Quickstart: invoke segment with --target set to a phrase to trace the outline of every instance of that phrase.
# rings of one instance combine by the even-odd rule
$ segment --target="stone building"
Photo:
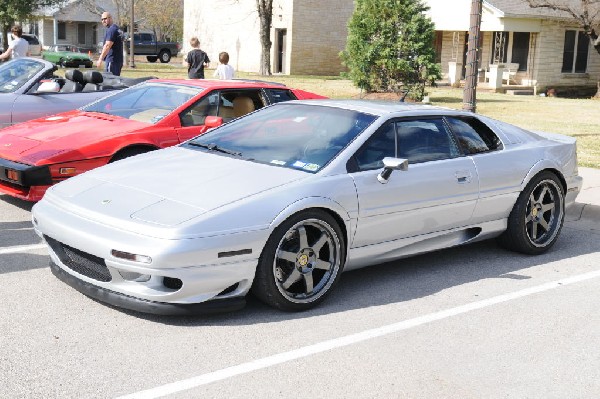
[[[354,7],[352,0],[274,0],[271,34],[271,69],[272,73],[323,75],[336,75],[343,70],[338,53],[345,48],[347,33],[347,23],[352,14]],[[261,50],[259,39],[259,22],[255,0],[218,0],[212,1],[184,0],[184,53],[190,50],[189,39],[196,35],[200,40],[202,49],[208,53],[215,67],[220,51],[227,51],[230,56],[230,63],[236,70],[251,71],[258,71],[259,67]]]
[[[600,76],[600,57],[576,23],[568,14],[546,9],[532,9],[522,0],[483,0],[479,58],[480,84],[495,87],[518,86],[537,91],[552,87],[595,86]],[[347,25],[354,8],[353,0],[274,0],[272,29],[271,68],[273,73],[323,75],[335,75],[344,70],[338,54],[346,47]],[[215,63],[220,50],[229,52],[232,64],[237,70],[258,71],[260,59],[259,24],[255,0],[216,0],[212,1],[184,0],[184,51],[189,50],[189,37],[196,36],[200,37],[201,45]],[[469,28],[471,0],[425,0],[430,7],[429,14],[436,26],[435,48],[445,79],[456,85],[464,78],[467,35]],[[577,4],[580,0],[567,0]]]

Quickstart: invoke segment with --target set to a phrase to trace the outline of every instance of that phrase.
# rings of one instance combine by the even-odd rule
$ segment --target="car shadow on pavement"
[[[514,292],[525,287],[518,282],[532,278],[528,273],[528,269],[541,265],[564,260],[600,251],[600,230],[592,231],[587,217],[578,218],[577,211],[566,218],[565,226],[555,246],[547,253],[537,256],[529,256],[509,251],[499,247],[493,239],[481,242],[433,252],[344,273],[339,283],[325,301],[315,308],[304,312],[290,313],[279,311],[262,303],[252,296],[248,294],[246,307],[240,311],[214,315],[203,315],[184,317],[164,317],[125,311],[133,316],[170,325],[195,327],[206,325],[241,325],[267,323],[306,318],[409,301],[433,295],[447,289],[486,279],[504,279],[515,280]],[[600,215],[600,207],[587,204],[585,208],[588,214]],[[473,298],[474,302],[482,298]]]
[[[0,195],[0,200],[2,200],[7,203],[10,204],[27,211],[31,211],[32,208],[35,203],[33,202],[26,201],[6,195]]]

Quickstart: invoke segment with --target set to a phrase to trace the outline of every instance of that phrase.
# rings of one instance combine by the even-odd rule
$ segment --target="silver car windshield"
[[[201,88],[173,84],[159,83],[142,83],[90,104],[81,108],[81,110],[92,112],[97,112],[121,117],[146,123],[155,124],[171,113],[175,109],[202,92]]]
[[[184,145],[218,153],[239,156],[252,161],[316,173],[329,162],[358,135],[378,117],[372,115],[344,109],[315,105],[280,103],[244,117],[197,137]]]
[[[38,73],[44,69],[44,63],[31,59],[16,59],[0,65],[0,93],[11,93],[16,91],[29,81]]]

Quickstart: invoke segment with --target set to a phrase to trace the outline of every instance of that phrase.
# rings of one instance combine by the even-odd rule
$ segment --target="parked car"
[[[299,311],[315,307],[333,290],[343,271],[382,263],[415,254],[496,237],[504,247],[527,254],[540,254],[551,248],[560,234],[567,206],[573,203],[583,184],[577,169],[575,138],[532,132],[473,113],[411,104],[320,100],[279,103],[246,116],[175,147],[128,159],[81,175],[51,188],[32,211],[34,228],[49,246],[52,272],[63,281],[92,298],[123,308],[156,314],[177,314],[241,308],[249,290],[266,303],[282,310]]]
[[[154,33],[134,33],[134,47],[135,55],[145,55],[149,62],[155,62],[159,59],[161,63],[168,63],[173,56],[174,58],[178,54],[180,47],[179,43],[175,42],[158,42]],[[126,53],[130,54],[130,48],[129,39],[124,44]]]
[[[26,40],[29,44],[29,56],[40,56],[42,53],[42,47],[40,42],[37,36],[33,34],[24,34],[26,33],[22,34],[22,38]]]
[[[53,63],[35,58],[23,57],[0,64],[0,128],[26,121],[74,109],[105,96],[110,92],[131,86],[151,77],[136,79],[121,78],[105,73],[101,74],[97,71],[88,71],[89,83],[85,79],[85,74],[78,70],[66,71],[64,79],[53,74],[58,69]]]
[[[50,185],[99,166],[145,152],[178,144],[222,123],[276,102],[304,98],[324,98],[315,94],[287,88],[283,85],[265,82],[247,81],[177,80],[151,80],[92,103],[79,109],[27,122],[0,130],[0,192],[29,201],[38,201]]]
[[[80,68],[89,68],[93,67],[93,62],[89,55],[78,47],[73,45],[63,44],[49,46],[47,50],[42,51],[42,59],[49,61],[63,68],[69,67]]]

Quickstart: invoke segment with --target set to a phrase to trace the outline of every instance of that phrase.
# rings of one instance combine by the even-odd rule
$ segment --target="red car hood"
[[[148,126],[148,124],[120,117],[98,113],[75,110],[14,125],[0,130],[0,158],[30,164],[39,164],[50,157],[61,152],[77,149],[116,135],[121,135]]]

